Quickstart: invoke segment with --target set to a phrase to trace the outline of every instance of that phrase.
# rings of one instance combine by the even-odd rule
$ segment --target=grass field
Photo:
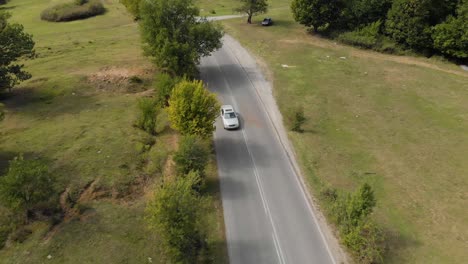
[[[295,23],[288,9],[278,7],[290,5],[288,1],[279,0],[273,2],[271,12],[266,16],[271,16],[276,23],[271,27],[262,27],[257,24],[247,25],[243,19],[222,21],[227,33],[231,34],[264,62],[267,74],[274,84],[274,94],[284,117],[293,107],[302,106],[308,119],[304,133],[289,133],[304,174],[315,197],[323,186],[332,186],[344,190],[352,190],[364,182],[369,182],[376,191],[378,202],[375,217],[388,235],[388,248],[384,263],[464,263],[468,257],[468,213],[467,209],[468,189],[468,74],[455,65],[434,59],[391,56],[340,45],[331,41],[307,34],[305,28]]]
[[[0,101],[6,105],[7,116],[0,126],[0,170],[5,170],[9,160],[20,153],[25,153],[26,157],[40,157],[50,161],[52,174],[58,178],[57,189],[83,192],[80,199],[89,208],[83,215],[69,219],[53,228],[46,222],[37,221],[30,227],[35,232],[22,244],[12,243],[0,251],[0,263],[147,263],[150,257],[155,264],[165,262],[159,251],[158,239],[147,228],[142,218],[146,200],[151,194],[152,187],[160,176],[144,173],[147,160],[144,146],[156,142],[152,149],[163,147],[170,152],[176,147],[177,134],[169,129],[155,138],[133,127],[137,112],[136,100],[144,95],[156,72],[147,58],[142,56],[138,28],[117,0],[104,0],[107,11],[104,15],[84,20],[64,23],[52,23],[39,20],[41,11],[57,1],[39,0],[14,0],[2,8],[13,14],[11,21],[23,24],[27,32],[33,34],[38,58],[25,63],[33,78],[14,88],[12,94],[3,94]],[[209,240],[213,247],[215,263],[226,263],[226,252],[218,185],[214,184],[210,190]],[[144,80],[142,84],[129,82],[134,75]],[[215,169],[210,174],[213,183],[217,183]]]

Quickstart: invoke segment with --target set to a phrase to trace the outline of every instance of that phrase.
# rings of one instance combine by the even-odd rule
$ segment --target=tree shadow
[[[14,6],[1,7],[0,5],[0,11],[5,11],[9,10],[14,9],[18,6],[14,5]]]
[[[32,116],[43,118],[49,118],[58,116],[64,114],[76,114],[84,110],[89,111],[101,107],[93,95],[89,95],[78,93],[72,91],[55,91],[51,89],[42,89],[31,86],[26,86],[24,87],[14,88],[10,93],[0,93],[0,102],[5,105],[6,110]]]
[[[422,243],[410,237],[402,235],[395,231],[384,230],[385,244],[385,250],[383,254],[383,259],[387,262],[391,262],[400,263],[406,261],[403,259],[398,258],[403,255],[400,251],[407,251],[417,247]]]

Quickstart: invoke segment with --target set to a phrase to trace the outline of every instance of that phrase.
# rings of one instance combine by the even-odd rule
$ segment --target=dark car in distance
[[[273,20],[270,18],[264,18],[262,22],[262,26],[269,26],[273,24]]]

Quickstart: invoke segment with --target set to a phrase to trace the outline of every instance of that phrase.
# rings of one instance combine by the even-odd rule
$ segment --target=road
[[[285,150],[280,141],[273,123],[275,119],[268,115],[264,101],[260,100],[258,89],[265,81],[258,67],[249,67],[239,64],[249,56],[239,45],[234,45],[235,40],[225,35],[223,48],[202,59],[199,67],[202,79],[206,82],[210,90],[217,93],[222,104],[232,104],[240,115],[241,125],[240,130],[228,131],[223,129],[221,121],[217,121],[214,137],[222,195],[229,259],[232,264],[266,263],[270,264],[277,263],[315,263],[320,264],[335,263],[308,201]]]

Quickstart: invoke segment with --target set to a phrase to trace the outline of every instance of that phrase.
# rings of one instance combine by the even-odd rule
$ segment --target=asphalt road
[[[208,57],[202,58],[199,68],[203,80],[207,83],[210,90],[217,93],[222,104],[232,104],[240,116],[241,128],[233,131],[224,130],[220,119],[216,124],[217,128],[214,135],[221,189],[229,257],[231,264],[266,263],[270,264],[279,263],[315,263],[320,264],[335,263],[329,249],[317,224],[299,181],[272,125],[273,119],[267,115],[265,107],[260,100],[255,88],[264,80],[259,69],[255,67],[247,68],[239,63],[245,58],[245,53],[239,53],[239,47],[230,45],[231,38],[224,38],[225,46]],[[238,54],[244,54],[241,58]]]

